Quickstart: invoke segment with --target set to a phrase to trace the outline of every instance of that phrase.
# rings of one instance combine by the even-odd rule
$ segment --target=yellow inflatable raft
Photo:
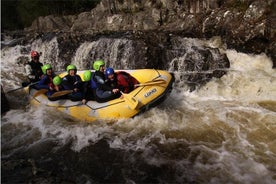
[[[29,90],[30,101],[32,105],[44,105],[54,107],[61,111],[66,113],[73,117],[83,121],[92,122],[98,119],[113,119],[130,118],[148,109],[157,105],[162,102],[170,91],[171,91],[174,78],[172,74],[168,72],[163,70],[147,69],[140,69],[136,70],[119,70],[121,71],[125,71],[129,73],[139,81],[139,86],[134,90],[128,94],[124,94],[124,98],[122,99],[118,98],[104,103],[99,103],[95,101],[88,101],[84,106],[80,101],[74,102],[70,100],[64,99],[59,100],[55,101],[49,101],[45,94],[38,94],[38,90],[31,88]],[[84,71],[78,71],[78,74],[82,77]],[[64,76],[65,72],[59,75]]]

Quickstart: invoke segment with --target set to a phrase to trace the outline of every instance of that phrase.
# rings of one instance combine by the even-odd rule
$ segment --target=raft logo
[[[156,92],[158,91],[156,90],[158,89],[154,88],[150,91],[148,92],[143,96],[146,98],[150,96]]]

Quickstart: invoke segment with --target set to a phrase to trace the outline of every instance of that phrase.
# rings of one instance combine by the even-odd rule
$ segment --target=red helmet
[[[39,53],[36,51],[31,51],[31,56],[32,58],[37,56],[38,57],[39,57]]]

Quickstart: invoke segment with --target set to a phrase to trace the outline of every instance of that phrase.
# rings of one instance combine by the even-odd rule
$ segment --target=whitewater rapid
[[[219,79],[215,78],[203,86],[191,92],[185,86],[180,79],[181,71],[174,71],[176,81],[172,92],[166,101],[157,107],[131,119],[125,119],[111,122],[97,121],[91,124],[80,122],[50,108],[44,107],[36,108],[29,106],[22,91],[8,94],[12,109],[1,117],[1,144],[4,175],[4,181],[13,181],[10,177],[25,178],[19,172],[26,169],[22,163],[38,170],[38,174],[31,173],[29,178],[46,177],[54,177],[48,173],[61,169],[65,173],[58,178],[69,178],[73,181],[97,182],[132,183],[263,183],[276,183],[276,73],[272,66],[272,61],[265,54],[255,55],[225,49],[225,53],[231,63],[226,75]],[[1,83],[6,91],[19,87],[23,77],[23,67],[17,64],[16,59],[20,54],[20,45],[1,52]],[[14,173],[10,174],[11,169],[8,165],[12,160],[16,160],[17,166]],[[101,178],[96,177],[102,174]]]

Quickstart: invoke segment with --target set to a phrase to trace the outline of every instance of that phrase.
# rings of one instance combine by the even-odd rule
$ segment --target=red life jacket
[[[50,82],[48,84],[49,87],[53,89],[54,87],[53,81],[53,77],[52,76],[48,76],[50,80]]]
[[[120,72],[116,72],[117,76],[117,83],[119,88],[122,88],[124,93],[128,93],[135,89],[135,84],[139,84],[139,82],[133,77],[128,73],[123,71],[118,71]]]

